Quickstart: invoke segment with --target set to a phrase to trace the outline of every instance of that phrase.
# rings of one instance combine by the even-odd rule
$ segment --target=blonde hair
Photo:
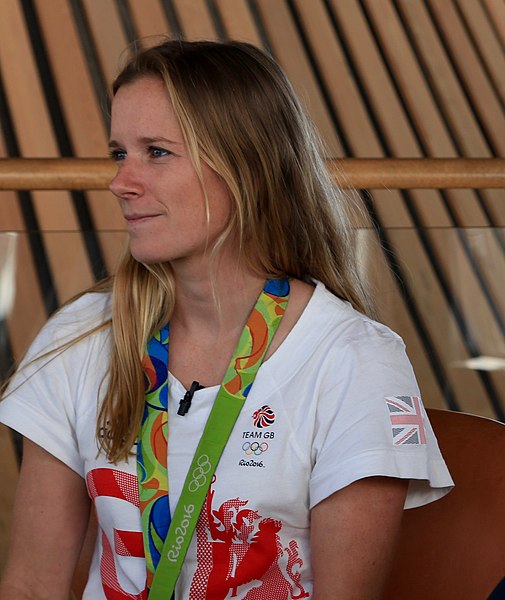
[[[228,186],[233,205],[229,223],[215,250],[231,235],[238,235],[242,259],[253,271],[275,277],[287,275],[303,280],[319,279],[336,295],[348,301],[358,310],[369,313],[370,304],[356,266],[353,229],[350,223],[351,200],[335,188],[325,167],[317,138],[287,78],[279,66],[265,52],[245,42],[167,41],[153,47],[135,52],[113,83],[113,92],[143,77],[157,77],[163,80],[197,172],[201,174],[201,160],[215,170]],[[144,379],[142,359],[147,341],[171,316],[174,304],[174,286],[170,264],[146,265],[136,262],[127,252],[111,282],[113,343],[108,388],[98,416],[97,433],[103,426],[109,430],[108,435],[99,437],[102,448],[112,462],[127,458],[136,438],[144,407]]]

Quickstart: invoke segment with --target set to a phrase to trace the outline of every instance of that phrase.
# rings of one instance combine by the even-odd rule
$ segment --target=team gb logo
[[[254,426],[258,428],[265,428],[271,426],[275,421],[276,416],[274,412],[268,405],[264,405],[259,409],[254,412],[252,416],[253,420]]]

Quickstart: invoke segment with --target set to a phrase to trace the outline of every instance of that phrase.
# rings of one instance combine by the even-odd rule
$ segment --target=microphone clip
[[[197,381],[193,381],[189,389],[184,396],[180,401],[179,406],[177,413],[180,416],[185,416],[190,408],[194,393],[198,390],[202,389],[205,387],[200,385]]]

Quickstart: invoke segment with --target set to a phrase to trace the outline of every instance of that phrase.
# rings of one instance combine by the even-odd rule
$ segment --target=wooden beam
[[[505,159],[468,159],[464,158],[452,159],[392,159],[375,158],[371,159],[335,159],[328,161],[329,170],[337,185],[343,188],[369,189],[456,189],[505,188]],[[109,159],[89,158],[49,158],[45,159],[27,158],[0,159],[0,190],[31,190],[106,189],[115,172],[115,165]]]

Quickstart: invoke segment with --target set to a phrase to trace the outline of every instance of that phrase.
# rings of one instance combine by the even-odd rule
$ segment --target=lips
[[[124,215],[125,220],[129,223],[137,223],[151,219],[152,219],[161,215],[158,214],[134,214],[130,215]]]

